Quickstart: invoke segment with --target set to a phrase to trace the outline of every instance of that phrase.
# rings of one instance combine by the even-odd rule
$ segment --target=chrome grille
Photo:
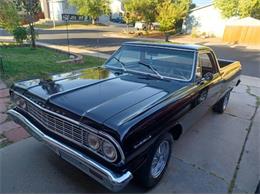
[[[75,142],[81,145],[88,147],[87,142],[87,138],[88,132],[81,126],[65,120],[47,112],[41,109],[29,102],[27,102],[27,112],[39,122],[46,128],[51,131],[62,136]]]
[[[111,136],[102,131],[99,131],[93,128],[86,125],[80,123],[74,120],[48,109],[43,106],[38,104],[31,99],[33,98],[28,98],[16,92],[11,92],[12,99],[18,98],[18,100],[24,99],[26,103],[25,107],[15,103],[17,109],[20,109],[26,112],[38,122],[50,131],[55,133],[64,138],[73,142],[78,145],[87,149],[93,152],[102,158],[110,162],[113,162],[121,160],[123,162],[125,161],[125,157],[121,147],[117,141]],[[103,150],[103,145],[106,141],[114,146],[117,154],[116,157],[113,159],[107,157]],[[94,136],[99,143],[99,148],[93,148],[93,142],[88,143],[88,139],[89,135]],[[117,155],[120,153],[120,156]]]

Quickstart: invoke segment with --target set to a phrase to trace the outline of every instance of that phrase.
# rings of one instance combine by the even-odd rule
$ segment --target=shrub
[[[17,43],[22,44],[23,44],[23,41],[27,39],[27,34],[28,36],[27,31],[27,29],[26,28],[19,26],[21,27],[18,27],[13,30],[13,34],[15,39]]]
[[[191,36],[192,38],[196,38],[200,37],[201,34],[195,26],[194,28],[192,28]]]

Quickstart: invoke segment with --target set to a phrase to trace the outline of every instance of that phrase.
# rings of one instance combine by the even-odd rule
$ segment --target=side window
[[[216,72],[216,67],[214,65],[214,61],[212,55],[209,53],[201,53],[203,54],[199,54],[199,65],[201,68],[202,75],[204,75],[209,72],[213,73],[214,75]]]

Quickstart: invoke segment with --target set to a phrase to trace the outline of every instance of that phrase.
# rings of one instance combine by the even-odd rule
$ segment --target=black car
[[[109,189],[117,191],[125,187],[133,177],[146,187],[151,187],[157,184],[166,169],[170,157],[173,141],[178,139],[182,134],[210,108],[219,113],[223,113],[227,105],[231,90],[240,82],[239,77],[241,70],[241,63],[224,60],[218,60],[212,50],[208,47],[193,45],[179,45],[167,43],[129,42],[123,44],[120,49],[111,56],[102,67],[91,68],[52,76],[48,79],[37,79],[18,82],[11,87],[10,94],[15,107],[8,112],[16,122],[22,125],[37,139],[45,143],[64,159],[77,167]]]

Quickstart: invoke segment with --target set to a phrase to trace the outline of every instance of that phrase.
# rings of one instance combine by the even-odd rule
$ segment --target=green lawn
[[[3,58],[3,62],[5,74],[1,73],[1,77],[6,83],[9,87],[11,83],[15,81],[39,77],[47,74],[51,74],[64,72],[68,72],[72,70],[80,69],[85,68],[102,65],[104,63],[104,59],[88,56],[84,56],[84,64],[63,64],[55,63],[58,61],[68,59],[68,55],[50,49],[44,48],[40,48],[32,49],[29,47],[23,47],[9,46],[5,47],[0,45],[0,54]]]

